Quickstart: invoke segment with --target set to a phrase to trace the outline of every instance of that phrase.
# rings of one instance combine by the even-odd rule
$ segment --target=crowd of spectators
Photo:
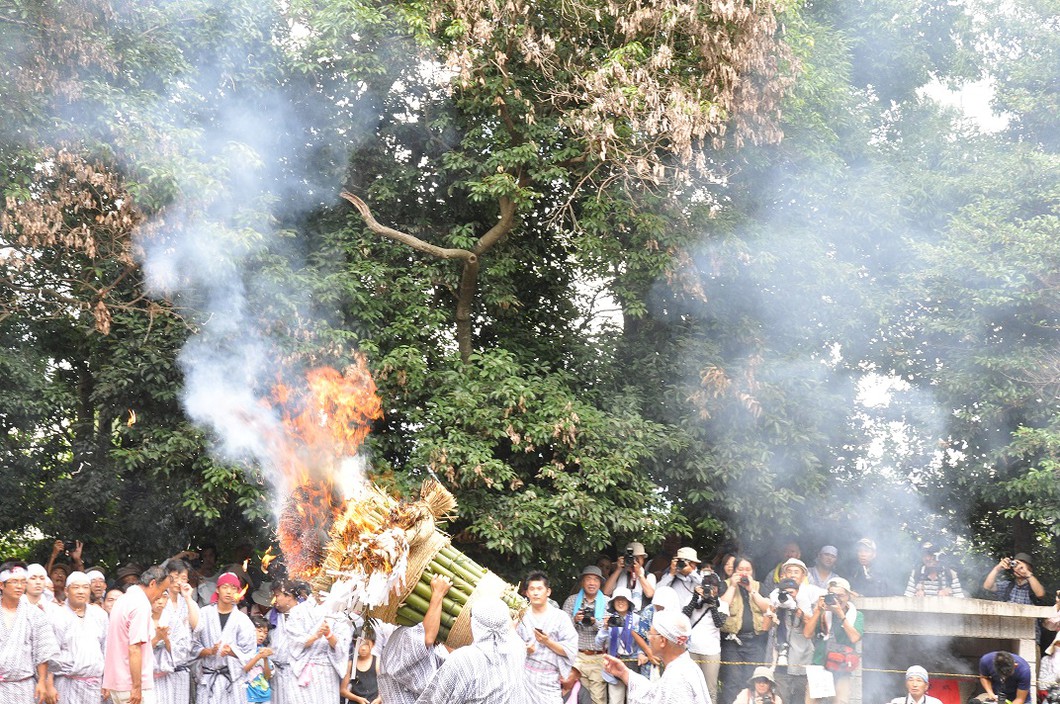
[[[859,668],[864,617],[855,604],[860,597],[968,598],[957,573],[931,541],[921,544],[921,560],[906,575],[878,571],[876,542],[865,537],[844,571],[836,546],[822,545],[808,565],[797,542],[783,544],[776,563],[758,580],[751,560],[729,545],[707,560],[690,546],[651,557],[640,542],[629,543],[619,554],[583,568],[570,595],[554,601],[548,575],[532,572],[520,585],[531,607],[508,629],[484,601],[473,614],[476,650],[448,651],[436,643],[446,580],[432,582],[432,609],[416,629],[345,619],[324,611],[306,584],[284,578],[281,571],[248,568],[255,552],[245,544],[222,566],[213,547],[178,553],[158,566],[123,565],[111,574],[83,565],[81,544],[56,542],[47,565],[7,562],[0,570],[4,617],[0,625],[0,702],[98,704],[103,697],[117,704],[241,704],[245,702],[391,704],[470,701],[617,704],[662,701],[665,691],[682,701],[730,704],[848,704],[853,676]],[[1029,554],[1019,553],[1000,560],[982,580],[982,588],[1004,602],[1041,605],[1048,601]],[[1025,660],[1003,651],[984,655],[979,667],[985,702],[1012,683],[1014,704],[1026,699]],[[936,704],[926,693],[928,673],[916,665],[906,673],[907,703]],[[1060,646],[1044,649],[1039,682],[1048,684],[1060,675]],[[1056,616],[1043,622],[1046,629],[1060,631],[1060,595]]]

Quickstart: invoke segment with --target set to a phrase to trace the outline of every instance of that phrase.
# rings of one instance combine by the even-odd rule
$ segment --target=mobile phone
[[[536,627],[535,626],[534,630],[539,633],[543,635],[546,633],[541,629]],[[1060,592],[1058,592],[1058,596],[1060,596]]]

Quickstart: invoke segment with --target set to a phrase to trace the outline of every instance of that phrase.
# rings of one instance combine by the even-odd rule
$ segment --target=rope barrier
[[[760,661],[727,661],[723,660],[719,662],[706,660],[704,656],[694,654],[690,654],[692,661],[698,664],[710,662],[714,664],[729,665],[763,666],[773,668],[775,663]],[[936,672],[929,672],[929,677],[968,679],[979,679],[979,674]],[[863,667],[859,667],[858,672],[872,672],[879,673],[900,674],[904,675],[907,670],[901,669],[871,668]]]

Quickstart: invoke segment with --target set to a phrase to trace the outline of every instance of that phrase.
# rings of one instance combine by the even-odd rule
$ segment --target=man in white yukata
[[[662,676],[654,682],[632,671],[620,660],[609,655],[605,656],[605,668],[608,673],[626,683],[628,704],[711,704],[703,672],[692,660],[687,651],[687,645],[691,630],[690,620],[682,613],[667,609],[655,614],[649,634],[648,642],[656,656],[660,658],[665,667]]]
[[[91,594],[90,603],[101,607],[107,591],[107,584],[105,576],[99,569],[92,569],[86,573],[90,581],[90,588]]]
[[[195,600],[194,590],[188,582],[190,566],[180,558],[170,558],[162,565],[169,578],[169,585],[167,601],[162,622],[168,625],[169,646],[160,648],[158,644],[154,644],[155,660],[155,682],[159,704],[189,704],[191,697],[191,665],[195,658],[191,643],[191,634],[197,629],[200,616],[200,608]]]
[[[289,614],[299,603],[298,586],[287,578],[274,581],[271,586],[272,603],[276,613],[274,626],[270,636],[270,646],[274,653],[271,659],[272,675],[270,686],[272,697],[271,704],[287,704],[290,698],[288,691],[297,684],[291,674],[290,657],[287,634],[286,621]]]
[[[0,566],[0,702],[15,704],[43,701],[52,704],[56,699],[55,689],[49,685],[48,665],[59,657],[59,650],[54,631],[48,620],[38,608],[21,600],[26,588],[28,574],[24,563],[7,562]]]
[[[534,704],[562,704],[561,680],[569,676],[578,652],[578,636],[569,615],[549,603],[551,592],[548,576],[538,570],[529,574],[526,579],[526,594],[531,606],[524,614],[518,625],[517,634],[526,644],[526,655],[525,670],[527,692]]]
[[[61,652],[60,659],[53,665],[54,683],[62,704],[99,704],[102,696],[102,680],[108,622],[106,613],[100,608],[90,605],[91,591],[89,576],[76,570],[68,576],[66,584],[66,602],[54,624]]]
[[[352,632],[348,621],[343,614],[329,614],[324,606],[318,602],[314,596],[310,596],[292,609],[285,618],[285,648],[290,671],[286,685],[285,704],[318,704],[334,700],[347,669],[350,643]]]
[[[423,622],[414,626],[396,628],[387,640],[380,657],[380,670],[378,681],[380,697],[387,704],[414,704],[445,658],[444,646],[435,646],[439,631],[443,598],[452,585],[449,579],[436,574],[431,580],[431,598]]]
[[[508,606],[497,597],[483,597],[471,605],[472,644],[455,650],[441,666],[417,700],[417,704],[527,704],[528,700],[524,674],[526,645],[516,636]]]
[[[243,587],[240,580],[234,573],[226,572],[217,578],[217,603],[202,607],[199,617],[199,626],[192,637],[192,652],[198,656],[201,667],[201,677],[197,689],[197,701],[201,704],[246,704],[246,674],[244,667],[254,655],[257,649],[255,629],[249,617],[237,609]]]

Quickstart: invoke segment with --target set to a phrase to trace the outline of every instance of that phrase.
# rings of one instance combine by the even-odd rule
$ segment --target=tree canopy
[[[963,550],[1045,549],[1056,535],[1057,205],[1055,7],[1030,0],[972,10],[946,2],[640,2],[536,3],[471,0],[427,2],[127,3],[0,0],[5,64],[0,111],[0,281],[0,368],[9,384],[0,399],[1,459],[12,490],[0,494],[1,540],[32,547],[34,536],[91,538],[88,551],[104,561],[155,556],[219,535],[268,537],[270,476],[244,437],[233,441],[209,385],[264,397],[280,371],[367,357],[384,406],[366,446],[373,480],[404,493],[432,474],[457,493],[460,514],[449,528],[464,549],[512,574],[539,564],[572,574],[582,561],[633,538],[654,546],[673,534],[706,548],[734,536],[761,553],[783,532],[814,543],[871,535],[899,551],[918,538],[946,535]],[[990,77],[1008,127],[992,133],[936,103],[924,88]]]

